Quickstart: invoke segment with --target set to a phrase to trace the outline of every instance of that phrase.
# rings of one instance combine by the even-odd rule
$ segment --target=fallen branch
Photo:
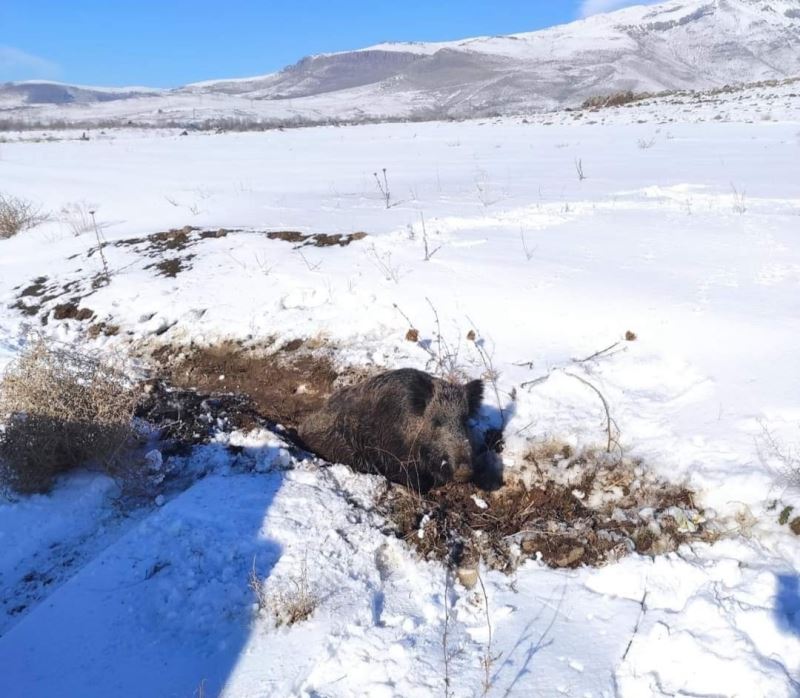
[[[609,346],[594,353],[582,359],[577,359],[573,358],[572,361],[575,363],[584,363],[603,355],[611,351],[621,344],[621,340],[609,345]]]
[[[610,454],[612,447],[613,440],[612,433],[612,425],[616,426],[611,416],[608,403],[601,391],[589,381],[577,375],[567,371],[563,371],[564,374],[573,378],[579,381],[594,391],[598,395],[602,402],[606,415],[608,439],[606,452]],[[616,432],[619,432],[618,427]]]

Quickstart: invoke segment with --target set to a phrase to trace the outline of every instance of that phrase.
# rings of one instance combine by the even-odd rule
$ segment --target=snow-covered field
[[[652,116],[620,108],[605,124],[582,124],[568,113],[548,125],[511,119],[489,122],[402,124],[182,137],[167,131],[89,133],[90,140],[33,141],[32,134],[11,135],[0,147],[0,191],[37,201],[53,215],[47,223],[0,244],[0,365],[13,358],[39,320],[10,308],[22,287],[41,275],[59,286],[100,271],[93,231],[74,236],[71,230],[90,208],[109,242],[185,226],[237,229],[224,237],[204,239],[177,256],[195,255],[175,278],[161,277],[135,246],[106,247],[113,280],[81,301],[101,320],[122,330],[94,342],[108,351],[148,341],[180,343],[268,337],[327,339],[343,365],[425,368],[426,353],[403,339],[408,328],[395,303],[427,338],[434,332],[433,304],[449,342],[460,345],[462,364],[475,376],[484,370],[465,334],[477,327],[499,373],[500,406],[511,414],[503,465],[513,475],[530,443],[553,437],[583,446],[604,442],[604,415],[596,394],[565,374],[567,368],[601,388],[619,425],[621,447],[670,480],[688,483],[726,536],[715,545],[695,544],[656,559],[634,555],[600,569],[554,570],[529,561],[511,577],[484,570],[491,631],[490,696],[796,696],[800,691],[800,539],[777,521],[780,511],[800,498],[779,475],[784,465],[766,442],[765,429],[790,453],[800,445],[800,124],[794,96],[780,93],[780,108],[753,102],[715,122],[716,106],[651,105]],[[482,696],[488,632],[483,596],[458,585],[445,589],[445,570],[380,532],[380,518],[366,506],[379,483],[340,466],[319,469],[308,461],[286,471],[288,454],[274,434],[257,432],[225,436],[246,448],[234,458],[222,442],[199,448],[185,464],[208,475],[163,504],[129,512],[114,505],[115,486],[102,474],[78,473],[62,479],[51,495],[0,502],[0,694],[26,696],[444,696],[447,672],[452,696]],[[310,620],[278,629],[255,611],[247,577],[254,566],[271,590],[289,589],[304,567],[319,604]],[[302,248],[263,236],[267,230],[369,234],[345,247]],[[51,319],[43,331],[66,342],[85,335],[87,322]],[[619,341],[628,330],[639,337],[590,362],[573,362]],[[388,209],[374,180],[384,167],[390,192]],[[425,262],[422,217],[433,257]],[[445,672],[443,637],[446,617],[449,667]],[[547,382],[521,385],[549,373]]]

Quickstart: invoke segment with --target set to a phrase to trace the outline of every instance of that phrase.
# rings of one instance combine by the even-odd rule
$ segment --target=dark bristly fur
[[[322,409],[312,414],[301,424],[299,435],[309,448],[327,460],[347,464],[362,472],[381,474],[390,480],[422,492],[451,480],[469,481],[474,473],[472,448],[469,439],[467,421],[477,414],[483,395],[483,384],[479,379],[463,385],[450,383],[415,369],[401,369],[382,374],[334,393]]]

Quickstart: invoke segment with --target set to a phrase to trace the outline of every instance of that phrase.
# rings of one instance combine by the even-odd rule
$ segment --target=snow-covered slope
[[[139,91],[91,92],[25,84],[0,87],[0,118],[91,120],[100,118],[164,123],[208,113],[306,121],[486,116],[549,109],[578,104],[589,96],[622,90],[647,91],[707,88],[729,84],[800,75],[800,0],[673,0],[654,6],[637,6],[536,32],[435,43],[387,43],[355,51],[311,56],[274,74],[244,79],[205,82],[144,96]],[[117,100],[113,109],[103,109],[109,99]],[[41,107],[42,102],[59,105],[57,109]]]
[[[625,89],[648,91],[682,88],[702,88],[729,83],[788,76],[800,73],[800,4],[794,0],[772,3],[761,0],[677,0],[653,7],[639,6],[541,31],[497,37],[481,37],[452,42],[382,44],[357,51],[313,56],[274,75],[243,81],[206,83],[184,89],[216,92],[222,90],[266,99],[297,98],[369,84],[381,91],[429,93],[438,107],[467,113],[501,107],[562,105],[598,92]]]
[[[12,105],[17,102],[31,105],[44,104],[64,105],[69,104],[88,104],[118,100],[124,100],[147,95],[158,94],[163,91],[155,88],[137,87],[114,88],[81,86],[45,81],[27,81],[15,83],[9,83],[0,87],[0,106],[4,103]]]

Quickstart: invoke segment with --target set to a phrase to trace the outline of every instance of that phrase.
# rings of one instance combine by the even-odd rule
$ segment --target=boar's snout
[[[471,446],[466,438],[463,443],[458,444],[455,448],[448,449],[449,453],[442,463],[442,468],[445,481],[454,481],[460,483],[470,482],[474,475],[474,470]]]
[[[456,482],[463,483],[468,482],[473,479],[474,471],[471,462],[462,462],[457,464],[453,471],[453,478]]]

